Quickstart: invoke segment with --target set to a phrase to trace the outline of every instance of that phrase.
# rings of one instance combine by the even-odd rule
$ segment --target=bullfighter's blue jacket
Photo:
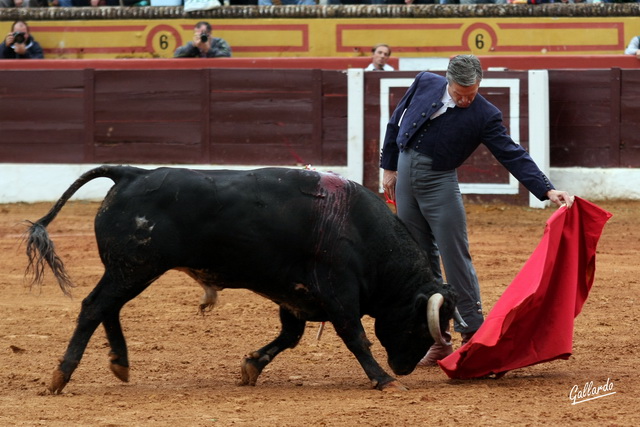
[[[481,143],[485,144],[497,160],[533,194],[540,200],[547,200],[546,193],[555,187],[538,167],[525,149],[512,140],[502,122],[502,113],[479,93],[468,108],[452,108],[437,119],[428,123],[430,116],[443,105],[441,100],[447,85],[447,78],[428,72],[423,72],[417,75],[413,83],[397,106],[388,123],[380,163],[381,169],[396,171],[400,152],[409,147],[430,156],[433,170],[443,171],[457,168],[472,154]],[[416,143],[420,134],[425,134],[425,130],[428,134],[429,143]]]

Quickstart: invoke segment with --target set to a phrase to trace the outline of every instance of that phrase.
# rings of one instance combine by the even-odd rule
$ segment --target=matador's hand
[[[566,205],[568,209],[571,207],[574,201],[574,196],[571,196],[568,192],[564,191],[556,190],[551,190],[547,192],[547,196],[551,202],[555,203],[557,206],[561,206]]]
[[[384,170],[383,175],[383,185],[384,193],[387,199],[395,202],[396,195],[395,194],[395,190],[397,179],[397,172],[389,170]]]

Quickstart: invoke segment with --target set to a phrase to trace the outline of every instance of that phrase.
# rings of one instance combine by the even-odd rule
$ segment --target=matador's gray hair
[[[453,82],[466,87],[471,86],[482,80],[483,74],[480,61],[475,55],[458,55],[450,60],[446,74],[447,81],[451,83]]]

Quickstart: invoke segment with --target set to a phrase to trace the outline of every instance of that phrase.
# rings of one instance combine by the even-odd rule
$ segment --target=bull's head
[[[387,352],[389,365],[396,375],[406,375],[411,373],[432,344],[437,341],[444,342],[442,334],[455,314],[456,294],[449,285],[444,285],[431,295],[419,294],[413,307],[407,307],[399,313],[390,313],[382,318],[377,318],[375,326],[376,335]]]

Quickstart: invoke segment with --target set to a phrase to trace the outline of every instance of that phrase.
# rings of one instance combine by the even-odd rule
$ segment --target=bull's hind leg
[[[120,309],[116,309],[106,314],[103,323],[104,329],[111,348],[109,355],[110,362],[109,367],[113,374],[119,379],[124,382],[128,382],[129,378],[129,364],[127,347],[125,338],[122,329],[120,321]]]
[[[77,320],[77,325],[65,353],[58,366],[54,371],[49,391],[55,394],[60,393],[70,380],[71,376],[80,362],[89,341],[99,324],[103,322],[111,348],[110,357],[114,374],[122,380],[128,379],[128,362],[126,344],[119,320],[119,313],[124,304],[136,296],[152,283],[154,279],[137,281],[133,283],[125,283],[114,281],[111,275],[107,272],[88,296],[82,301],[81,310]]]
[[[241,365],[241,380],[240,385],[248,385],[255,386],[258,378],[264,368],[281,352],[289,348],[294,348],[299,342],[304,332],[306,322],[297,318],[290,312],[284,308],[280,308],[280,318],[282,325],[281,331],[277,338],[267,345],[258,350],[246,355]]]
[[[121,293],[118,298],[113,298],[114,304],[110,311],[105,312],[103,324],[110,347],[109,358],[110,363],[109,366],[113,374],[119,379],[124,382],[128,382],[129,378],[129,363],[127,345],[122,329],[120,319],[120,313],[123,306],[128,302],[137,296],[155,280],[155,278],[140,285],[130,286],[124,286],[120,289]]]

